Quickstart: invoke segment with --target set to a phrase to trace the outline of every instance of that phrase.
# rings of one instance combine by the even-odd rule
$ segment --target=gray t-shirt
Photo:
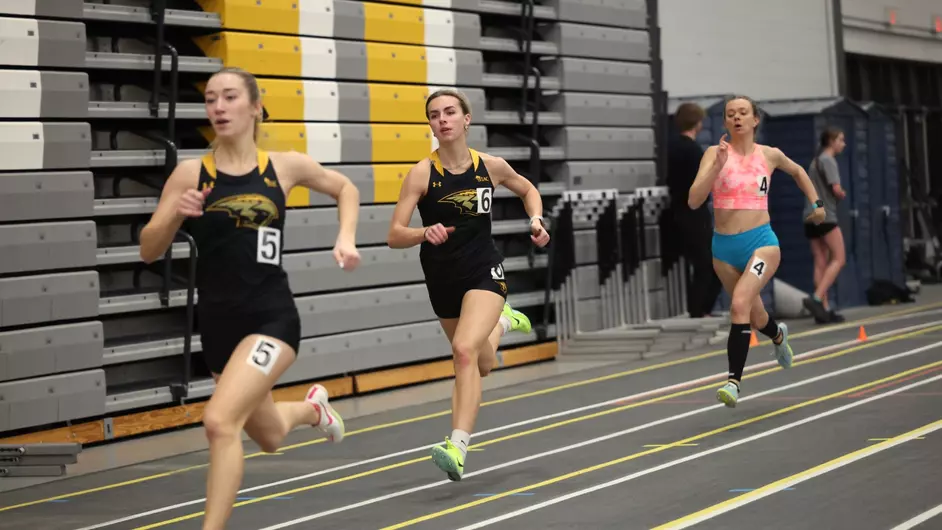
[[[831,186],[835,184],[840,184],[840,176],[837,162],[833,156],[827,154],[823,154],[810,164],[808,172],[810,179],[814,186],[818,196],[823,201],[826,214],[825,223],[838,223],[837,210],[838,201]],[[806,200],[802,218],[806,219],[812,212],[812,204]],[[818,166],[824,173],[819,173]]]

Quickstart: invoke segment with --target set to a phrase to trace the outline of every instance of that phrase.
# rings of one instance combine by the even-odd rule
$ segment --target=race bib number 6
[[[257,246],[257,263],[274,265],[276,266],[280,265],[281,237],[280,229],[268,227],[259,227],[258,231]]]
[[[480,214],[487,214],[491,213],[492,201],[492,188],[476,188],[477,202],[477,208],[476,212]]]

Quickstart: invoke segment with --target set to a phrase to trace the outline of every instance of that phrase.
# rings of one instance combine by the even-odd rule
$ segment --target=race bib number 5
[[[259,227],[258,231],[257,248],[257,262],[263,264],[280,265],[281,243],[281,233],[279,229],[268,227]]]

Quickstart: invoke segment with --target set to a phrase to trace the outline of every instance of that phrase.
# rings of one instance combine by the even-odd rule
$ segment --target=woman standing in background
[[[843,151],[846,145],[844,133],[839,129],[830,126],[821,133],[818,154],[812,162],[808,172],[818,195],[823,201],[826,214],[824,222],[817,225],[804,221],[805,236],[809,239],[814,260],[814,283],[815,289],[812,295],[803,300],[803,305],[813,316],[817,323],[844,322],[844,317],[838,314],[828,305],[827,294],[846,262],[843,236],[838,221],[838,201],[843,200],[847,194],[841,185],[839,169],[835,157]],[[806,201],[803,218],[807,218],[813,206]]]

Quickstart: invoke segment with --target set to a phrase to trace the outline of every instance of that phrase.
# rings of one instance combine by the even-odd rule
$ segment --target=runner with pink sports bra
[[[689,192],[688,204],[692,208],[700,207],[712,191],[714,212],[713,267],[731,298],[730,316],[731,324],[727,345],[729,371],[727,383],[717,391],[717,399],[730,407],[735,407],[740,393],[740,384],[748,353],[752,326],[773,340],[775,358],[784,369],[791,366],[793,353],[788,341],[788,329],[784,323],[777,323],[767,312],[758,294],[772,278],[780,263],[781,257],[778,239],[771,228],[768,210],[768,195],[771,175],[777,168],[791,175],[814,208],[806,221],[819,225],[826,216],[812,182],[804,169],[786,156],[779,149],[755,143],[755,132],[760,122],[759,110],[755,102],[746,96],[735,96],[727,100],[725,108],[725,125],[729,135],[724,134],[718,145],[709,147],[702,158],[698,174]]]

